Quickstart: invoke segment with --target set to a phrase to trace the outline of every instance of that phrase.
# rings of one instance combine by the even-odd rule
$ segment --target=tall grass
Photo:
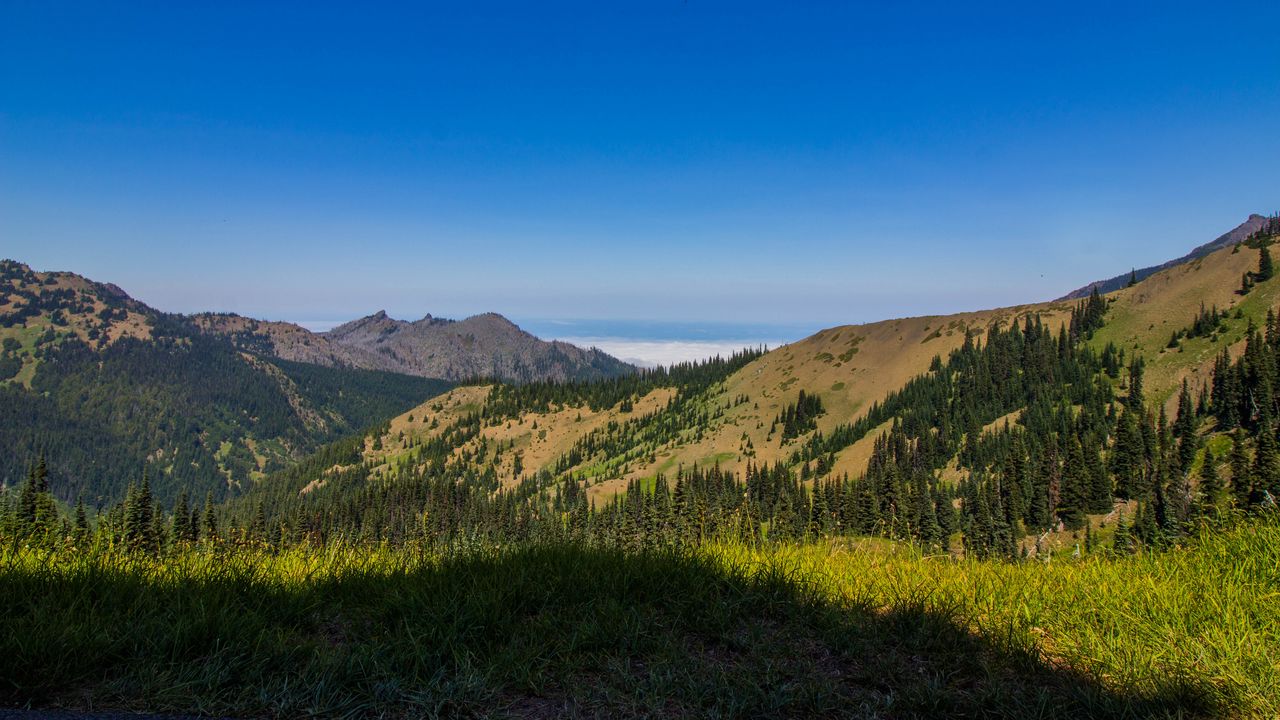
[[[1280,523],[1266,519],[1201,539],[1190,549],[1122,558],[1006,564],[923,557],[908,548],[878,541],[772,548],[714,545],[683,552],[629,553],[569,546],[480,550],[450,557],[402,549],[341,547],[282,552],[194,549],[157,560],[105,550],[45,553],[23,549],[0,550],[0,696],[10,704],[141,709],[255,716],[556,716],[861,716],[996,715],[1010,717],[1195,715],[1280,716]]]
[[[871,605],[885,610],[912,605],[946,610],[975,632],[1011,652],[1022,652],[1087,674],[1102,685],[1138,695],[1154,696],[1192,692],[1207,706],[1267,717],[1280,717],[1280,524],[1271,519],[1199,538],[1191,551],[1148,552],[1118,560],[1101,555],[1075,560],[1015,564],[922,557],[907,547],[869,551],[856,543],[848,547],[792,547],[759,552],[723,545],[716,552],[731,562],[764,569],[787,567],[789,575],[817,585],[838,602]]]

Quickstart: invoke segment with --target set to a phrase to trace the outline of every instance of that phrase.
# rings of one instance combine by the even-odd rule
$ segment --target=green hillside
[[[460,388],[409,411],[369,434],[334,447],[321,462],[298,465],[244,498],[232,515],[246,528],[258,512],[285,536],[449,540],[468,533],[495,540],[552,532],[641,545],[661,537],[804,538],[846,533],[911,539],[942,550],[1007,556],[1036,555],[1110,538],[1121,520],[1144,542],[1160,545],[1180,537],[1186,524],[1216,512],[1197,489],[1206,471],[1206,446],[1216,451],[1210,468],[1224,487],[1237,484],[1241,502],[1276,485],[1273,470],[1229,464],[1227,453],[1252,458],[1253,439],[1269,421],[1243,410],[1228,414],[1224,387],[1267,383],[1251,368],[1280,349],[1280,331],[1267,330],[1280,279],[1260,277],[1263,243],[1252,243],[1163,271],[1111,296],[973,315],[957,326],[930,319],[917,325],[958,328],[950,349],[878,399],[850,410],[831,380],[830,342],[842,332],[860,339],[848,362],[894,343],[871,332],[835,331],[766,354],[754,353],[675,372],[592,383]],[[768,377],[783,360],[789,363],[784,400],[764,407],[769,394],[750,380]],[[1247,354],[1247,367],[1228,367]],[[854,367],[850,383],[865,375]]]
[[[127,485],[147,473],[157,498],[169,502],[181,492],[222,499],[328,442],[388,418],[450,388],[450,383],[383,372],[328,368],[259,357],[237,350],[229,342],[200,332],[183,317],[159,313],[111,288],[66,273],[36,273],[18,263],[0,264],[0,340],[8,376],[0,384],[0,483],[14,489],[41,455],[47,458],[51,490],[61,501],[104,505],[122,499]]]

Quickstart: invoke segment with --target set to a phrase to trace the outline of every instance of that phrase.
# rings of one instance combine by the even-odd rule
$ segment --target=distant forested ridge
[[[38,274],[15,262],[0,264],[0,290],[7,291],[0,312],[3,357],[13,366],[0,387],[0,483],[16,488],[39,457],[45,456],[48,487],[59,500],[70,503],[80,497],[95,506],[122,500],[128,483],[147,471],[156,497],[168,503],[184,491],[221,499],[282,468],[326,442],[359,431],[448,389],[451,383],[384,372],[328,368],[261,357],[239,350],[223,339],[203,333],[182,316],[159,313],[115,290],[68,274]]]

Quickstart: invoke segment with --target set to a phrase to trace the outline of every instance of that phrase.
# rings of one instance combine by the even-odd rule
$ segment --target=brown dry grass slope
[[[1139,352],[1148,362],[1145,383],[1149,397],[1172,402],[1184,377],[1195,389],[1208,380],[1214,358],[1225,345],[1230,345],[1234,355],[1241,351],[1249,320],[1262,324],[1268,311],[1280,301],[1280,278],[1260,283],[1245,297],[1237,293],[1244,273],[1258,269],[1259,251],[1246,247],[1223,249],[1201,259],[1157,273],[1135,286],[1118,291],[1109,296],[1112,300],[1105,326],[1096,333],[1092,343],[1099,349],[1110,341],[1130,353]],[[1190,325],[1203,305],[1234,313],[1239,310],[1244,317],[1228,321],[1229,332],[1214,343],[1208,338],[1184,339],[1177,350],[1166,347],[1172,334]]]

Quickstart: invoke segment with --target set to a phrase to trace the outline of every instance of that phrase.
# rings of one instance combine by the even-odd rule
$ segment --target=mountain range
[[[636,375],[635,368],[602,352],[535,338],[498,314],[483,314],[457,321],[431,317],[408,323],[379,312],[318,334],[293,324],[215,313],[186,316],[158,312],[116,287],[69,273],[37,272],[15,261],[0,262],[0,482],[13,486],[38,454],[50,456],[52,488],[65,501],[82,495],[98,503],[117,499],[129,481],[147,471],[161,499],[182,491],[226,497],[241,494],[335,438],[366,434],[365,464],[374,468],[412,467],[412,450],[473,415],[507,418],[458,443],[460,456],[512,484],[533,471],[586,480],[593,496],[620,492],[633,482],[694,465],[742,469],[750,465],[799,462],[805,443],[863,421],[891,396],[966,343],[1001,326],[1035,321],[1063,331],[1080,309],[1075,297],[1096,292],[1107,296],[1107,322],[1089,341],[1098,353],[1106,345],[1147,359],[1147,393],[1168,405],[1182,380],[1203,386],[1221,347],[1239,354],[1249,323],[1262,324],[1280,294],[1273,278],[1242,294],[1236,289],[1258,265],[1258,253],[1240,243],[1252,233],[1277,223],[1256,214],[1231,231],[1168,264],[1115,278],[1088,286],[1058,301],[943,316],[918,317],[834,327],[767,353],[750,353],[706,370]],[[824,471],[857,476],[866,470],[876,431],[823,453]],[[1229,313],[1211,339],[1178,340],[1179,334],[1208,306]],[[565,381],[615,380],[583,395],[553,389]],[[789,420],[807,401],[820,409],[793,431]]]
[[[0,260],[0,486],[15,486],[39,456],[48,456],[51,488],[65,501],[81,496],[93,504],[116,500],[128,484],[147,472],[158,497],[167,500],[182,491],[219,498],[236,493],[330,441],[368,428],[452,387],[459,380],[482,377],[517,382],[605,378],[634,372],[634,368],[601,352],[537,339],[498,315],[486,314],[456,322],[428,317],[416,323],[397,322],[380,313],[320,334],[289,323],[260,321],[227,314],[180,315],[161,312],[131,297],[119,287],[67,272],[39,272],[20,262]]]
[[[595,348],[583,349],[569,343],[540,340],[497,313],[484,313],[458,321],[428,316],[413,322],[395,319],[381,311],[339,326],[327,332],[315,333],[292,323],[261,321],[230,314],[206,313],[191,316],[192,321],[206,332],[226,337],[240,348],[283,359],[328,366],[379,370],[453,381],[483,378],[512,382],[594,380],[633,373],[636,368]]]

